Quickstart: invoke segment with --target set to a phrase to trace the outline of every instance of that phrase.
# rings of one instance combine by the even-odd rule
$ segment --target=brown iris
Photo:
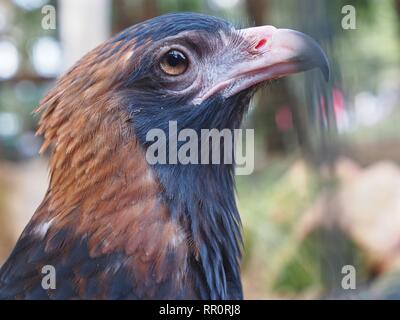
[[[184,73],[188,67],[188,60],[184,54],[180,51],[176,50],[170,50],[162,57],[160,62],[160,66],[163,71],[164,72],[169,75],[174,76],[180,75]]]

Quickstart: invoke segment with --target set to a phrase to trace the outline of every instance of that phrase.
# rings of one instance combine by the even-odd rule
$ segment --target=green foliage
[[[336,190],[337,180],[319,178],[313,170],[308,169],[302,161],[286,158],[282,158],[278,160],[270,160],[267,168],[259,175],[246,176],[238,177],[238,202],[244,227],[245,252],[243,267],[243,273],[244,279],[250,278],[249,282],[255,282],[251,278],[252,274],[257,273],[257,290],[277,296],[300,296],[309,295],[318,296],[322,293],[328,294],[334,290],[340,289],[342,275],[341,271],[343,266],[349,264],[355,266],[357,273],[357,283],[363,284],[367,282],[370,276],[367,265],[361,249],[351,240],[347,234],[337,229],[319,227],[308,230],[305,226],[304,219],[321,195],[321,190]],[[328,217],[329,212],[322,212]]]
[[[282,266],[294,252],[298,241],[294,235],[296,226],[304,211],[309,207],[317,193],[315,181],[304,174],[307,170],[301,162],[288,158],[287,159],[271,160],[267,169],[262,171],[262,174],[255,174],[251,176],[243,176],[238,178],[238,202],[244,228],[245,252],[243,267],[245,276],[254,272],[254,268],[258,268],[259,285],[265,291],[272,290],[277,277],[281,272]],[[298,284],[293,286],[303,287]]]
[[[361,284],[365,284],[368,280],[369,276],[366,261],[357,245],[344,233],[339,230],[320,228],[309,234],[302,242],[297,244],[293,250],[293,254],[282,264],[281,271],[276,278],[273,286],[273,290],[280,294],[303,294],[308,291],[318,291],[327,294],[331,292],[337,292],[341,290],[341,281],[343,277],[342,268],[345,265],[351,265],[355,267],[356,271],[356,283]],[[333,236],[332,240],[337,240],[330,243],[330,247],[326,247],[326,240]]]
[[[205,10],[204,1],[198,0],[161,0],[163,1],[159,0],[157,2],[161,12],[173,12],[186,11],[205,12]]]

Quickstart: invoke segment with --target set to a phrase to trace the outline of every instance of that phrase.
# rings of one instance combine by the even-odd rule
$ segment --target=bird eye
[[[174,76],[180,75],[184,73],[188,67],[189,62],[188,61],[187,57],[180,51],[176,50],[171,50],[165,54],[161,59],[160,64],[160,66],[163,71],[164,72],[169,75]]]

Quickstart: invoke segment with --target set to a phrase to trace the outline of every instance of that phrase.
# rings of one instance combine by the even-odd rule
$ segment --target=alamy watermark
[[[152,165],[159,164],[203,165],[210,164],[236,164],[236,175],[248,175],[252,173],[254,169],[254,129],[224,129],[220,130],[214,129],[201,129],[200,132],[189,128],[182,129],[178,131],[177,121],[169,121],[168,133],[163,130],[156,128],[149,130],[146,136],[146,141],[151,143],[147,149],[146,156],[147,162]]]
[[[352,29],[352,30],[356,29],[356,10],[354,6],[350,5],[346,5],[342,7],[341,13],[344,15],[341,21],[341,25],[344,30],[347,30]]]
[[[344,274],[344,275],[341,282],[342,289],[347,290],[355,290],[356,288],[356,270],[354,266],[352,265],[346,265],[342,267],[342,269],[341,273]]]
[[[41,272],[43,276],[42,278],[41,285],[44,290],[50,290],[48,289],[55,290],[56,288],[56,270],[54,266],[50,265],[45,265],[44,267],[43,265]]]
[[[54,6],[52,5],[46,5],[42,7],[41,12],[43,15],[41,22],[41,25],[44,30],[55,30],[56,28],[56,10]]]

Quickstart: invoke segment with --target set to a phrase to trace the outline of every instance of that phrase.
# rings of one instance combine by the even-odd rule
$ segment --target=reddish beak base
[[[278,29],[272,26],[257,27],[239,30],[241,34],[250,45],[246,57],[238,63],[214,85],[214,87],[202,96],[196,99],[196,103],[200,103],[213,94],[220,91],[224,97],[229,97],[249,88],[266,81],[283,77],[292,74],[316,68],[320,69],[326,81],[328,81],[330,76],[330,70],[328,60],[325,54],[317,42],[310,37],[298,31],[287,29]]]

